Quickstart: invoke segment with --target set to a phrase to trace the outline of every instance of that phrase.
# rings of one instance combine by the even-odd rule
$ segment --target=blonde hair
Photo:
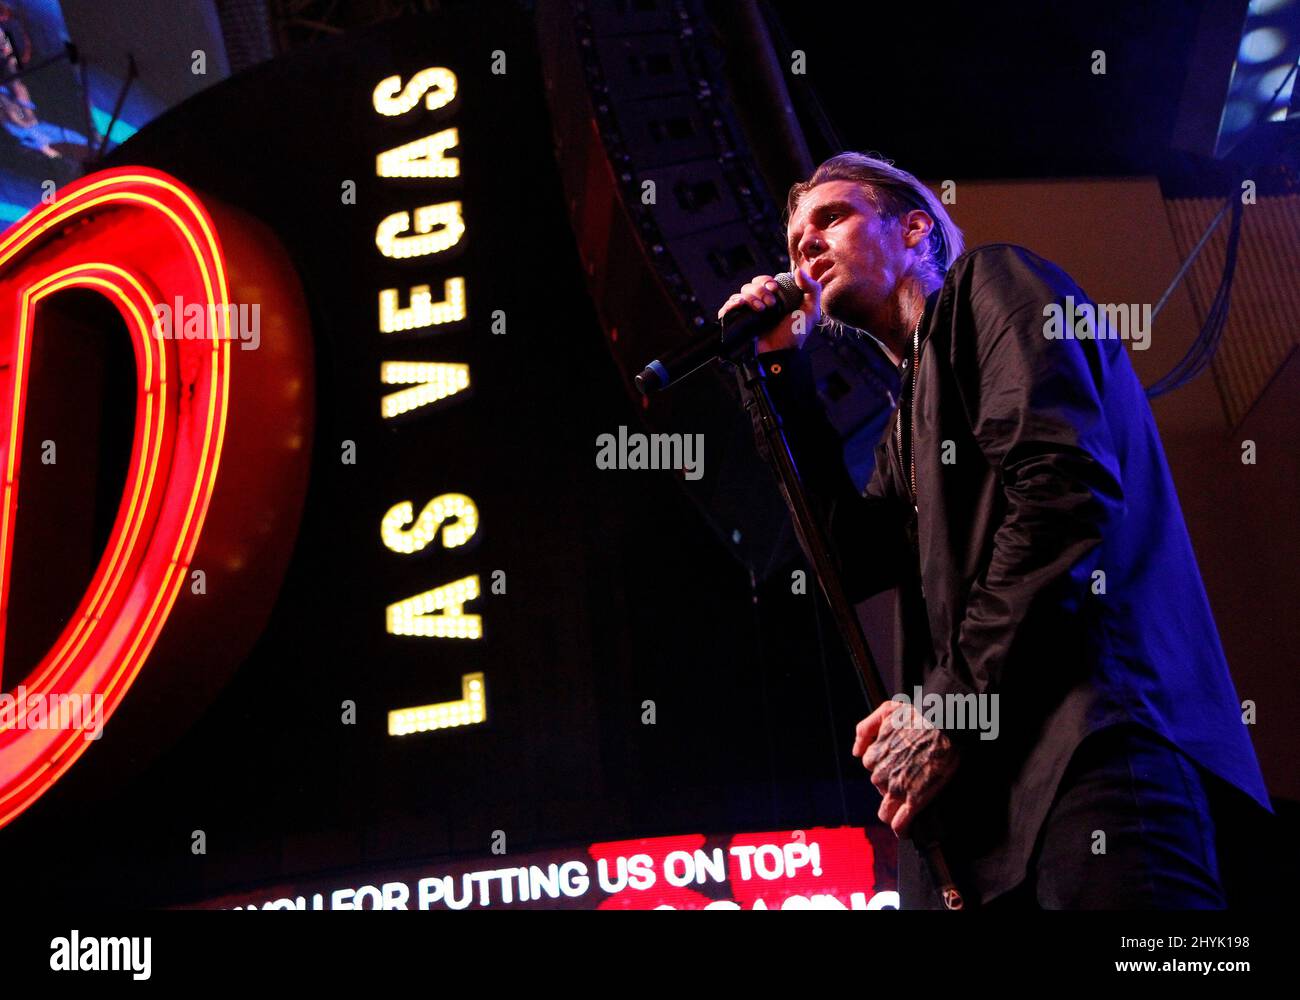
[[[925,264],[941,277],[964,250],[963,235],[937,197],[912,174],[894,166],[888,160],[857,152],[844,152],[830,158],[817,167],[809,179],[792,185],[788,194],[785,219],[787,226],[803,196],[817,185],[834,180],[855,181],[865,186],[880,218],[899,220],[909,211],[919,209],[930,215],[934,223],[927,242]],[[797,248],[788,246],[792,262]]]

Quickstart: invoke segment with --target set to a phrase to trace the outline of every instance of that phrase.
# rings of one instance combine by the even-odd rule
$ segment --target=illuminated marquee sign
[[[233,404],[253,405],[267,393],[268,365],[283,364],[278,374],[304,374],[310,357],[300,305],[283,291],[267,290],[285,325],[279,343],[257,358],[232,347],[232,288],[227,260],[211,213],[190,190],[161,172],[132,167],[96,174],[67,188],[56,200],[29,213],[0,238],[0,525],[0,645],[10,622],[15,531],[42,512],[24,504],[21,483],[41,470],[22,468],[31,364],[43,302],[65,290],[89,290],[111,302],[126,325],[135,362],[135,421],[121,504],[94,575],[61,634],[20,685],[26,698],[0,721],[0,826],[6,824],[48,790],[90,746],[86,719],[63,719],[60,725],[36,725],[24,706],[89,696],[102,706],[101,725],[116,712],[168,627],[201,637],[195,618],[239,612],[251,595],[229,600],[226,580],[241,574],[208,558],[242,542],[247,533],[234,512],[232,490],[218,491],[218,472],[228,462],[240,467],[227,483],[245,502],[274,504],[273,524],[289,530],[301,503],[305,457],[304,426],[311,391],[281,408],[283,421],[299,433],[299,455],[286,454],[277,441],[253,440],[247,424],[231,425]],[[201,339],[156,337],[157,307],[178,300],[209,306],[218,326]],[[222,210],[227,232],[270,277],[286,277],[272,250],[250,250],[262,237],[248,234]],[[212,575],[212,601],[177,603],[194,567]],[[214,535],[201,547],[206,525],[211,530],[214,505],[222,506]],[[254,571],[276,563],[269,561],[249,560]],[[190,662],[202,668],[203,654]]]
[[[193,549],[145,566],[167,580],[152,646],[115,666],[103,645],[103,691],[125,663],[105,735],[39,804],[0,833],[9,856],[30,858],[33,884],[60,859],[77,856],[109,900],[159,906],[283,880],[285,872],[339,871],[226,903],[373,907],[376,899],[434,906],[872,906],[893,875],[871,872],[861,834],[840,854],[834,832],[780,833],[690,836],[611,844],[644,833],[762,828],[762,808],[741,791],[769,780],[765,764],[716,752],[714,706],[759,698],[716,676],[734,612],[749,621],[750,594],[731,595],[734,569],[726,552],[650,567],[633,562],[651,518],[675,532],[699,525],[666,479],[609,475],[590,460],[594,436],[630,419],[569,231],[531,20],[511,6],[489,5],[379,26],[269,61],[197,94],[107,154],[115,184],[164,202],[204,249],[207,219],[232,321],[260,303],[261,342],[144,341],[130,310],[212,304],[183,228],[134,199],[108,201],[47,229],[0,270],[0,377],[15,373],[23,294],[37,295],[27,336],[36,349],[16,460],[9,630],[23,648],[5,670],[5,689],[31,684],[65,607],[39,630],[22,621],[46,582],[31,554],[60,527],[39,505],[56,491],[40,462],[41,420],[69,392],[51,363],[83,331],[98,344],[108,410],[100,421],[68,419],[94,463],[59,481],[95,488],[94,503],[64,502],[88,540],[69,552],[77,573],[60,573],[70,622],[97,622],[81,656],[155,601],[143,586],[95,619],[91,601],[119,601],[136,567],[80,602],[122,494],[123,553],[167,539],[147,510],[131,549],[131,492],[123,485],[134,398],[174,407],[151,480],[143,427],[133,464],[157,498],[202,451],[212,364],[228,364],[220,456]],[[31,803],[86,740],[63,752],[54,732],[0,732],[0,792]],[[82,264],[105,264],[137,279],[144,293],[107,268],[80,274],[101,283],[56,291],[40,282]],[[153,767],[124,790],[113,767],[153,748]],[[620,259],[602,295],[621,295],[641,263]],[[840,889],[814,875],[816,844],[826,874],[856,858]],[[77,203],[79,186],[40,210],[42,219]],[[153,398],[136,388],[148,356],[155,360]],[[212,857],[192,853],[190,831],[206,831]],[[877,869],[893,854],[868,828]],[[83,816],[95,815],[105,835],[82,839]],[[510,835],[509,855],[490,854],[495,830]],[[160,757],[162,727],[185,740]],[[646,698],[658,701],[659,725],[643,724]],[[188,493],[164,504],[183,523]],[[72,896],[77,879],[37,889]],[[716,795],[723,768],[738,794]],[[196,206],[159,192],[167,181]]]
[[[480,576],[475,573],[434,587],[387,606],[385,627],[389,634],[434,639],[477,640],[483,636],[482,615],[464,612],[465,604],[480,598]],[[416,517],[412,500],[398,501],[385,513],[379,529],[386,549],[400,556],[410,556],[439,541],[444,548],[463,546],[476,534],[480,517],[473,499],[461,493],[448,493],[431,498]],[[461,200],[445,200],[390,214],[378,222],[374,242],[382,256],[393,259],[429,258],[431,263],[459,245],[466,232]],[[470,366],[463,362],[382,361],[379,374],[382,384],[408,386],[385,395],[380,402],[383,419],[390,420],[467,393],[471,384]],[[433,302],[431,284],[418,284],[407,289],[408,306],[400,306],[400,288],[383,288],[378,295],[378,321],[380,334],[419,331],[435,334],[440,326],[464,321],[468,315],[464,275],[444,277],[441,301]],[[448,127],[377,154],[375,169],[378,178],[454,179],[460,177],[460,159],[447,153],[459,144],[457,128]],[[373,89],[373,106],[376,113],[389,118],[404,117],[422,104],[425,111],[435,113],[457,100],[457,76],[444,66],[419,70],[403,85],[400,75],[387,77]],[[396,709],[388,713],[388,733],[396,735],[481,723],[486,719],[485,676],[478,673],[464,675],[460,700]]]

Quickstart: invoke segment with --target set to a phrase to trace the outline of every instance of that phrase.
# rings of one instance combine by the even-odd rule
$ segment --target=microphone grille
[[[792,310],[800,304],[803,298],[803,292],[798,285],[792,272],[784,272],[774,276],[773,281],[777,284],[779,289],[777,296],[785,308]]]

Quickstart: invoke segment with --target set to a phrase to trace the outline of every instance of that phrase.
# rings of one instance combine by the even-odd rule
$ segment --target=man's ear
[[[909,249],[914,249],[924,243],[928,238],[935,224],[933,217],[923,210],[913,209],[902,218],[902,226],[905,243]]]

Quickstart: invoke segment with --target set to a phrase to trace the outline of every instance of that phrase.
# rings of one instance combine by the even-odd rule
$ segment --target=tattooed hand
[[[867,718],[858,724],[852,752],[854,756],[862,756],[862,764],[872,773],[871,781],[884,797],[878,817],[890,825],[897,836],[905,837],[916,814],[929,804],[951,778],[959,763],[959,752],[943,732],[927,722],[911,703],[891,700],[882,704]]]

